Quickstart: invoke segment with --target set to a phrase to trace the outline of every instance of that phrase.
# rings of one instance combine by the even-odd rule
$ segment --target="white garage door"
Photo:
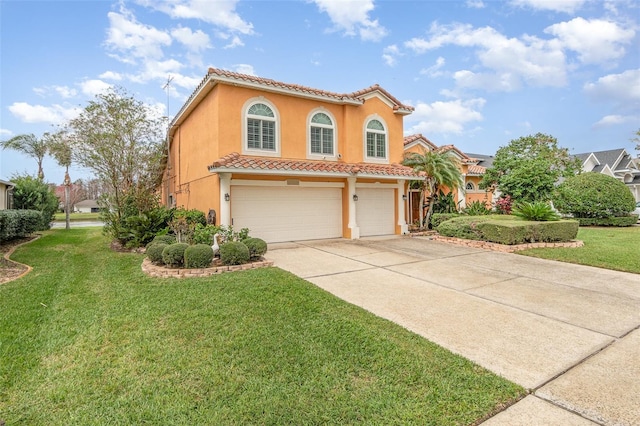
[[[360,236],[390,235],[395,233],[394,194],[394,189],[362,188],[357,188],[358,201],[356,203],[356,220],[360,230]]]
[[[337,238],[342,236],[342,188],[314,188],[293,186],[281,187],[275,187],[231,186],[231,210],[232,222],[234,229],[249,228],[251,236],[261,238],[268,242],[275,242],[331,238]]]

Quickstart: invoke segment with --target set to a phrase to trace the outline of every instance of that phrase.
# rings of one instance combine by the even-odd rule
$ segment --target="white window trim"
[[[363,158],[365,162],[383,164],[389,164],[389,128],[385,120],[377,114],[374,114],[367,117],[364,122],[363,127]],[[380,121],[385,129],[384,133],[385,137],[385,157],[369,157],[367,154],[367,127],[370,121],[375,120]]]
[[[310,159],[320,160],[337,161],[338,159],[337,145],[338,135],[336,120],[332,113],[324,108],[319,107],[312,110],[307,117],[306,133],[307,147],[307,158]],[[316,113],[324,113],[332,120],[333,126],[332,125],[333,133],[333,155],[320,154],[311,152],[311,128],[312,124],[318,124],[310,122]],[[327,127],[325,126],[319,125],[319,127]]]
[[[269,101],[263,96],[259,96],[250,99],[246,101],[242,108],[241,113],[242,139],[242,155],[254,155],[274,157],[281,157],[280,128],[280,117],[279,112],[273,103]],[[248,148],[247,116],[247,112],[252,105],[260,103],[267,105],[274,112],[275,128],[275,150],[267,150],[251,148]]]

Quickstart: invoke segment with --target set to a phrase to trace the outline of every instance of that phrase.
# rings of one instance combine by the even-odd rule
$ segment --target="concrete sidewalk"
[[[311,282],[345,300],[402,326],[530,390],[531,395],[486,422],[487,425],[514,425],[557,424],[570,425],[607,424],[640,425],[640,294],[640,275],[631,274],[451,245],[421,237],[385,237],[356,240],[326,240],[296,243],[271,244],[266,257],[278,266]]]

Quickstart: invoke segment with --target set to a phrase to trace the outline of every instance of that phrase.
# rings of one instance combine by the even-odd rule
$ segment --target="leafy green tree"
[[[38,230],[44,230],[49,229],[59,205],[59,201],[52,188],[40,179],[29,175],[19,176],[20,175],[11,177],[12,182],[15,183],[13,194],[14,208],[24,210],[35,210],[40,212],[42,216],[42,221]]]
[[[105,230],[115,238],[122,238],[128,231],[123,228],[125,211],[133,207],[140,215],[157,208],[157,202],[147,194],[154,194],[161,179],[165,155],[163,150],[166,121],[157,114],[152,108],[130,96],[122,88],[113,88],[105,93],[99,95],[85,107],[78,117],[69,122],[65,130],[69,136],[72,158],[76,163],[92,171],[96,177],[104,183],[107,190],[99,200],[100,207],[105,214]]]
[[[425,197],[428,201],[427,214],[423,217],[423,208],[420,209],[420,219],[421,227],[424,228],[425,224],[429,224],[431,216],[433,212],[436,195],[442,187],[446,187],[453,191],[461,186],[463,182],[459,161],[450,150],[440,149],[431,151],[423,150],[422,153],[407,153],[403,161],[403,165],[414,168],[414,171],[424,176],[424,178],[421,182],[420,205],[424,206]]]
[[[639,151],[640,151],[640,129],[635,132],[635,137],[631,139],[636,145],[635,149]]]
[[[42,166],[44,158],[47,154],[48,150],[48,142],[49,134],[45,133],[42,138],[38,139],[34,134],[24,134],[18,135],[8,140],[0,142],[1,149],[11,149],[22,153],[32,158],[36,159],[38,166],[37,178],[41,180],[44,180],[44,174]]]
[[[503,196],[509,196],[517,202],[525,202],[546,201],[550,199],[555,186],[561,177],[567,177],[575,175],[581,168],[580,160],[570,155],[566,148],[561,148],[554,137],[541,133],[519,138],[511,141],[508,145],[500,148],[496,153],[492,167],[486,170],[480,185],[484,189],[496,186]]]

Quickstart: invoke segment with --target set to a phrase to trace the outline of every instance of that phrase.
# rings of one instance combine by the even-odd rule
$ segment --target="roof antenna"
[[[161,88],[164,90],[166,90],[167,94],[167,116],[168,122],[170,121],[169,118],[170,114],[169,109],[169,99],[170,85],[174,78],[170,75],[169,74],[167,81],[163,87]]]

